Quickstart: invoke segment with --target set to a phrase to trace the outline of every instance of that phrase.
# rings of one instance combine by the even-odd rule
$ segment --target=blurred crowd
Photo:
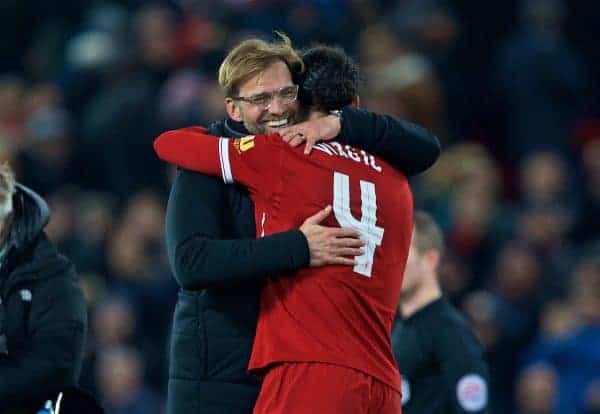
[[[164,246],[164,213],[172,171],[156,160],[151,144],[154,137],[168,129],[224,118],[223,97],[216,82],[217,67],[229,48],[245,36],[271,36],[273,29],[283,30],[300,48],[316,41],[340,45],[357,58],[365,77],[360,104],[373,111],[391,114],[426,126],[440,137],[445,152],[432,170],[412,182],[416,205],[432,213],[443,228],[449,248],[442,269],[441,282],[452,301],[467,314],[485,348],[491,366],[493,413],[600,413],[600,220],[600,98],[599,4],[587,1],[533,0],[482,2],[430,0],[124,0],[88,1],[2,1],[0,31],[4,40],[0,62],[0,160],[9,160],[20,181],[46,196],[53,215],[47,231],[62,251],[76,263],[89,306],[91,327],[81,384],[100,398],[110,414],[161,413],[165,399],[167,340],[177,287],[171,276]]]

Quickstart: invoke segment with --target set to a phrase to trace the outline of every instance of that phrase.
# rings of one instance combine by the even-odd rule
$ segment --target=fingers
[[[307,138],[304,153],[306,155],[310,154],[315,143],[313,140],[308,140]]]
[[[311,216],[304,221],[304,224],[318,224],[321,222],[330,215],[331,211],[331,206],[329,205],[322,210]]]
[[[295,147],[303,143],[307,143],[303,154],[309,155],[312,150],[313,146],[320,140],[317,138],[313,138],[306,132],[294,127],[289,127],[289,129],[279,131],[281,137],[283,141],[289,144],[290,146]]]
[[[339,238],[350,238],[359,239],[360,237],[360,232],[356,230],[348,228],[329,228],[329,234],[334,237]]]
[[[351,258],[341,257],[334,257],[330,262],[330,264],[336,264],[341,265],[354,266],[355,264],[355,260]]]
[[[296,126],[292,126],[290,127],[280,128],[278,131],[284,142],[288,143],[293,139],[298,137],[299,136],[303,136],[304,134],[302,130]]]
[[[336,256],[351,257],[360,256],[364,254],[364,249],[358,248],[340,248],[335,251]]]
[[[302,135],[297,135],[291,139],[288,143],[290,146],[295,147],[299,145],[305,141],[305,137]]]
[[[331,253],[314,262],[311,266],[341,265],[352,266],[356,265],[356,256],[361,256],[364,252],[360,249],[340,249],[335,253]]]
[[[335,245],[339,247],[359,248],[365,246],[366,244],[363,240],[356,238],[338,238],[336,239],[335,240]]]

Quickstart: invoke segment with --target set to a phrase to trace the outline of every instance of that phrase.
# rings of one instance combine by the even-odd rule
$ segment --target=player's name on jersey
[[[379,173],[381,174],[382,168],[376,164],[376,161],[374,156],[367,153],[363,150],[358,150],[348,145],[343,145],[337,142],[334,141],[326,143],[318,143],[312,148],[323,152],[331,156],[338,156],[350,159],[356,162],[362,163],[372,168]]]

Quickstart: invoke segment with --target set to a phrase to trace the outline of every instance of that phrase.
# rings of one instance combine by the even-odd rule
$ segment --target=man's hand
[[[323,226],[319,224],[331,213],[331,206],[327,206],[326,208],[305,220],[300,229],[304,234],[308,242],[310,253],[310,267],[315,267],[334,264],[351,266],[355,265],[354,257],[364,254],[362,247],[366,244],[360,238],[360,233],[355,230],[344,228],[335,228]]]
[[[309,154],[314,146],[317,142],[330,140],[338,136],[341,130],[341,121],[339,117],[334,115],[329,115],[312,120],[304,122],[280,129],[278,131],[284,141],[295,147],[306,141],[305,154]]]

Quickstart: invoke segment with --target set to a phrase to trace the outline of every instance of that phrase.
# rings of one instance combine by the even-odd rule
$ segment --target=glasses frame
[[[296,84],[284,86],[274,91],[270,92],[263,92],[253,95],[245,97],[243,96],[235,96],[231,98],[231,99],[245,102],[263,110],[269,108],[272,103],[274,98],[276,97],[281,100],[285,99],[281,95],[283,90],[291,87],[295,87],[295,93],[294,98],[288,101],[286,98],[286,103],[290,103],[295,102],[298,98],[299,85]],[[255,102],[254,101],[259,95],[268,95],[269,97],[267,102],[263,104]]]

